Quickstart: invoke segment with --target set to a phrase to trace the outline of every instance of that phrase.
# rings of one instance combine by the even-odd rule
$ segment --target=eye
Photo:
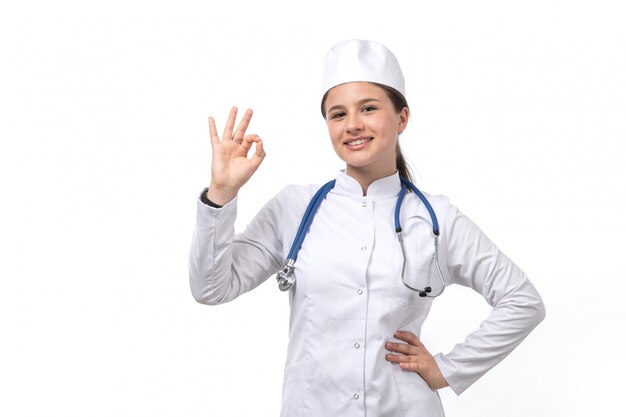
[[[337,119],[341,118],[345,116],[345,112],[341,111],[337,111],[339,112],[336,112],[331,115],[331,119]]]
[[[376,108],[376,107],[371,105],[367,105],[363,107],[363,112],[371,112],[377,109]]]

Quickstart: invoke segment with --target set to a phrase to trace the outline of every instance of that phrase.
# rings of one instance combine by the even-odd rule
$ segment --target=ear
[[[409,120],[410,112],[408,107],[404,107],[399,114],[399,117],[398,134],[402,133],[406,128]]]

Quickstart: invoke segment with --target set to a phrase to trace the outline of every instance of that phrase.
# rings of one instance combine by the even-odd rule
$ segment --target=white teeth
[[[367,138],[363,139],[359,139],[354,141],[348,142],[347,143],[348,146],[354,146],[362,144],[370,141],[373,138]]]

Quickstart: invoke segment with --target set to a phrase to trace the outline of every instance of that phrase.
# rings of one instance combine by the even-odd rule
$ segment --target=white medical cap
[[[322,94],[326,94],[330,89],[338,85],[349,82],[362,81],[373,82],[391,87],[405,96],[405,83],[401,68],[396,58],[391,51],[381,44],[373,41],[363,40],[348,40],[336,44],[327,54],[325,62]]]

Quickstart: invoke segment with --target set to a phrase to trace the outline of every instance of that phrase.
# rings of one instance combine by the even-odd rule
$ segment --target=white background
[[[14,2],[0,9],[0,279],[0,416],[271,416],[279,413],[289,303],[272,280],[228,305],[212,307],[196,304],[188,289],[187,255],[195,219],[195,198],[209,180],[210,151],[206,118],[214,114],[221,132],[230,105],[255,109],[251,130],[263,137],[268,156],[257,174],[241,192],[238,228],[243,228],[264,202],[288,183],[324,183],[343,166],[332,151],[319,110],[321,73],[325,52],[337,41],[352,38],[378,39],[396,53],[405,73],[413,120],[401,140],[422,190],[445,194],[526,271],[545,299],[548,317],[517,350],[458,398],[447,388],[440,393],[448,416],[561,416],[624,415],[622,392],[626,364],[624,239],[626,228],[624,179],[626,154],[626,27],[619,1],[417,1],[410,7],[401,2],[364,1],[264,2],[246,0],[237,2],[186,1]],[[489,310],[481,298],[466,289],[451,289],[435,305],[422,335],[431,352],[447,351],[480,323]]]

